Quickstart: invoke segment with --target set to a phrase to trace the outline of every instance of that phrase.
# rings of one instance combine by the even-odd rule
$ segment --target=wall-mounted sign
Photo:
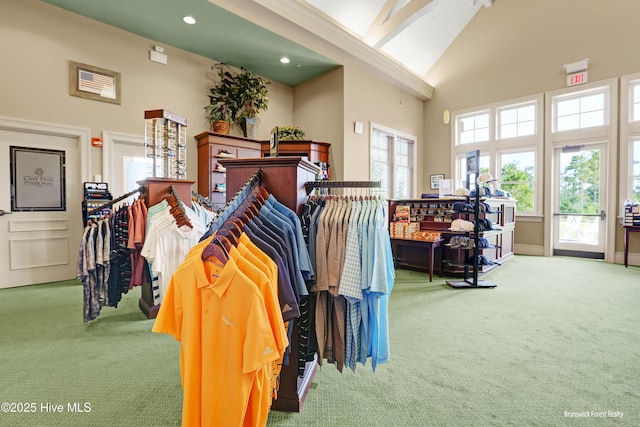
[[[66,211],[65,182],[65,152],[63,151],[10,146],[11,186],[11,211]]]
[[[567,75],[567,87],[569,87],[587,83],[588,81],[588,71],[583,71],[579,72]]]

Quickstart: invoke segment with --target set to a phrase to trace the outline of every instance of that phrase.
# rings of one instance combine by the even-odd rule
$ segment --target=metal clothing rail
[[[105,208],[121,201],[135,194],[135,193],[142,192],[144,188],[140,187],[138,189],[134,190],[123,195],[115,199],[101,205],[95,208],[94,208],[87,212],[87,215],[91,215]]]
[[[231,215],[235,210],[246,198],[252,189],[262,181],[263,173],[260,169],[255,172],[227,203],[218,213],[217,217],[210,223],[207,233],[201,238],[201,241],[208,237],[222,225]]]
[[[305,188],[308,195],[313,189],[318,188],[381,188],[381,181],[341,181],[323,180],[321,181],[311,181],[305,183]]]

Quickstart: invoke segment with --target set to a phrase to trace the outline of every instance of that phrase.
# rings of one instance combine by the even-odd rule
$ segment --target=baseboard
[[[633,253],[629,252],[628,255],[628,266],[640,266],[640,253]],[[624,252],[620,251],[621,252],[616,252],[614,258],[614,263],[617,264],[624,264]]]
[[[514,244],[514,253],[518,255],[542,256],[544,256],[544,246],[529,245],[519,244]]]

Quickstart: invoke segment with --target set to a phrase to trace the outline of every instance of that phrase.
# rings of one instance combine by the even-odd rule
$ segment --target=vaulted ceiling
[[[423,99],[430,99],[433,89],[423,78],[445,50],[481,8],[491,6],[493,0],[43,0],[43,1],[144,37],[237,67],[243,67],[267,78],[291,86],[296,86],[341,65],[351,64],[365,67],[380,78],[405,89]],[[190,26],[182,21],[184,16],[195,17],[196,23]],[[290,58],[288,64],[280,63],[282,57]]]

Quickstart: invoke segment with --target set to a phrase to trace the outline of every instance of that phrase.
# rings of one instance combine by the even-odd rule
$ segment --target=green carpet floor
[[[370,364],[340,374],[331,363],[319,369],[301,413],[270,412],[268,426],[640,426],[640,269],[591,260],[518,256],[482,278],[498,284],[496,289],[457,290],[449,288],[441,277],[429,284],[428,275],[399,269],[390,304],[391,360],[372,373]],[[179,426],[182,397],[178,367],[179,345],[170,337],[150,332],[153,323],[138,310],[139,289],[125,295],[119,309],[105,308],[98,319],[85,326],[82,322],[82,287],[76,281],[0,290],[0,426]],[[14,403],[9,410],[35,410],[29,413],[5,412],[4,402]]]

